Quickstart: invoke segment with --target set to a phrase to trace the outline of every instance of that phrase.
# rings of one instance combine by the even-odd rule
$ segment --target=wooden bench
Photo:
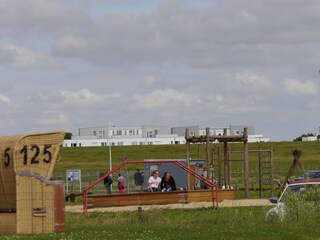
[[[127,194],[119,195],[121,194],[105,195],[90,195],[88,198],[88,208],[108,207],[121,206],[144,205],[159,205],[179,203],[202,202],[212,202],[212,191],[208,190],[200,190],[198,191],[182,191],[168,192],[146,193],[135,193]],[[221,201],[225,199],[234,200],[235,195],[233,190],[218,190],[218,200]]]

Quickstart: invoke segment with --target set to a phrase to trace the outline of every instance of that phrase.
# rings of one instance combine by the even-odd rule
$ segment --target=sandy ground
[[[127,211],[128,212],[137,211],[138,207],[142,207],[142,210],[161,209],[180,209],[203,208],[212,207],[212,202],[193,202],[195,203],[181,204],[156,205],[135,206],[113,207],[100,208],[88,209],[88,212],[123,212]],[[241,200],[225,200],[219,203],[219,207],[235,207],[258,206],[273,206],[268,199],[245,199]],[[74,206],[66,206],[66,212],[82,212],[84,206],[80,205]]]

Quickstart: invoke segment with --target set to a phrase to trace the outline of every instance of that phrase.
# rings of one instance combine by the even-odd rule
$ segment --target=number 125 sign
[[[50,163],[52,159],[52,154],[51,150],[52,146],[51,144],[48,144],[41,146],[34,144],[30,145],[23,145],[23,147],[15,154],[21,154],[23,165],[34,164],[39,164],[42,162],[46,164]],[[12,156],[12,148],[8,147],[4,149],[2,156],[2,160],[5,167],[9,167],[12,162],[13,157]],[[17,156],[17,160],[21,158]]]

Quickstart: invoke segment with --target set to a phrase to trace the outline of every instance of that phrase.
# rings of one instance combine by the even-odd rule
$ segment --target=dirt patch
[[[163,209],[184,209],[201,208],[205,208],[212,207],[212,202],[192,202],[194,203],[180,204],[157,205],[132,206],[116,207],[112,207],[98,208],[88,209],[88,212],[130,212],[137,211],[138,207],[142,207],[142,210]],[[236,207],[259,206],[273,206],[268,199],[245,199],[241,200],[225,200],[219,203],[219,207]],[[66,206],[66,212],[82,213],[83,209],[83,205],[78,205],[76,206]]]

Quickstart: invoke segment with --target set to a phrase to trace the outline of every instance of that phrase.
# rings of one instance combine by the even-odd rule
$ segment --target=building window
[[[140,142],[140,145],[144,145],[144,142]]]
[[[147,138],[153,138],[153,131],[147,131]]]
[[[93,136],[97,136],[97,131],[93,131],[92,135],[93,133]]]
[[[123,146],[123,142],[118,142],[118,146]]]
[[[113,135],[122,135],[122,130],[113,130]],[[125,134],[125,130],[123,133]]]
[[[195,131],[190,131],[189,135],[190,133],[190,136],[195,136]]]
[[[153,142],[148,142],[148,145],[153,145]]]
[[[235,135],[242,135],[243,134],[243,130],[239,131],[241,130],[236,130],[235,133]]]
[[[138,143],[136,142],[131,142],[131,145],[138,145]]]
[[[105,137],[105,133],[102,129],[102,131],[99,131],[98,134],[99,134],[98,137],[100,139],[104,139]]]

